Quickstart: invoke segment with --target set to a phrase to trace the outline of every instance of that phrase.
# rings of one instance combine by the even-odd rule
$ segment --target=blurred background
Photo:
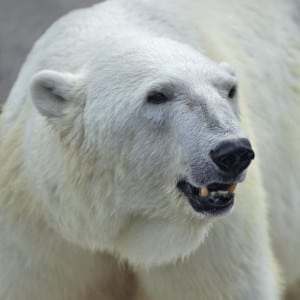
[[[90,5],[101,1],[99,0],[0,0],[0,105],[5,101],[10,90],[18,74],[19,70],[34,42],[56,19],[73,9]]]

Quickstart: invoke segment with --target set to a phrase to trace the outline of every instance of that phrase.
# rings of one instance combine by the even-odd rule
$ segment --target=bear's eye
[[[228,93],[228,98],[231,99],[235,98],[237,90],[236,86],[235,86],[231,87],[231,88]]]
[[[161,104],[169,101],[170,100],[164,93],[158,92],[151,92],[147,97],[147,101],[148,103],[157,104]]]

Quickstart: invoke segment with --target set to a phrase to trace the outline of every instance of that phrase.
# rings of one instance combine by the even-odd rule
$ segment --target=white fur
[[[36,44],[23,67],[0,117],[0,271],[0,300],[134,299],[139,300],[202,300],[279,299],[281,290],[276,260],[282,269],[282,279],[287,286],[300,279],[300,266],[296,256],[300,248],[299,198],[300,166],[299,101],[300,57],[299,26],[294,19],[295,3],[291,1],[204,1],[113,0],[67,15],[51,27]],[[195,185],[208,182],[213,171],[207,167],[209,149],[221,139],[246,137],[238,118],[239,111],[242,125],[254,146],[257,158],[249,169],[246,181],[238,187],[234,211],[226,216],[213,218],[196,213],[176,187],[177,176],[184,175]],[[175,100],[160,106],[150,105],[145,101],[147,93],[163,86]],[[229,87],[236,83],[239,77],[239,101],[226,98]]]

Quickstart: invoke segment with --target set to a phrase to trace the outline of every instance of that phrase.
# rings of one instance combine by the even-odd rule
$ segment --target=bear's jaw
[[[222,183],[212,183],[206,186],[203,186],[199,188],[196,187],[186,181],[183,180],[178,182],[177,187],[185,196],[194,210],[207,216],[213,216],[220,215],[224,214],[228,212],[232,209],[234,202],[234,191],[237,185],[237,183],[226,184]]]

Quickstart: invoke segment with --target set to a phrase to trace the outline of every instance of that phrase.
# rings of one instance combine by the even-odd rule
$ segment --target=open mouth
[[[177,186],[182,193],[188,198],[189,202],[195,211],[201,213],[208,215],[220,215],[225,213],[229,211],[233,207],[234,201],[234,193],[237,183],[226,184],[220,183],[214,183],[198,188],[192,185],[186,181],[183,180],[178,182]]]

